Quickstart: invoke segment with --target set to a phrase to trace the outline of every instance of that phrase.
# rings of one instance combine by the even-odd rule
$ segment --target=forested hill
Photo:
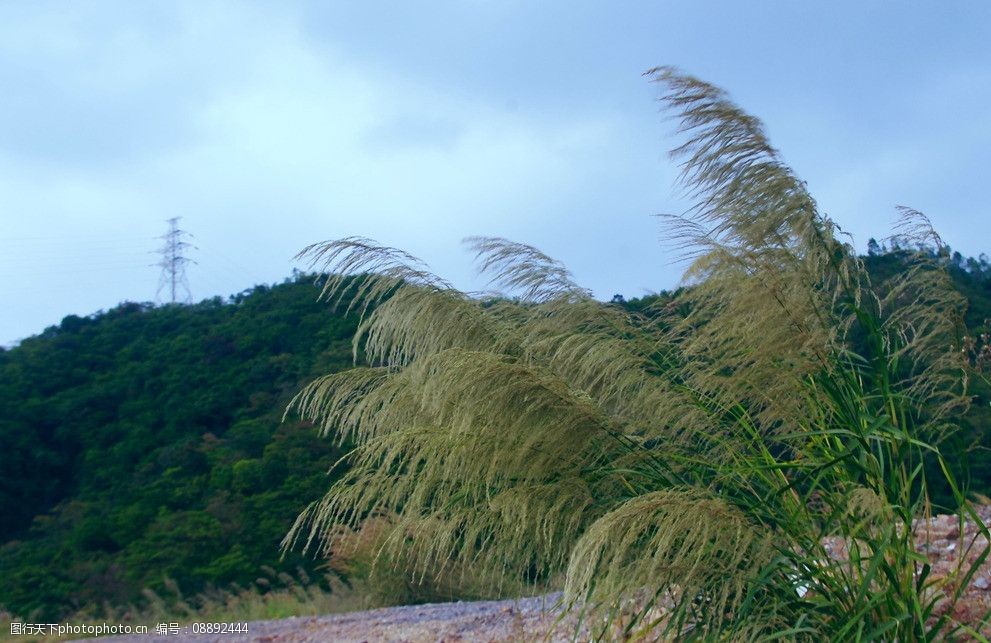
[[[300,510],[327,490],[327,471],[340,455],[310,427],[280,420],[286,403],[302,384],[319,375],[351,366],[351,338],[358,320],[334,314],[326,304],[318,303],[312,278],[300,277],[278,286],[256,288],[224,301],[219,298],[188,306],[159,306],[131,303],[85,318],[74,316],[0,354],[0,607],[37,622],[52,621],[92,604],[122,605],[140,600],[143,587],[162,593],[169,577],[188,595],[211,585],[251,584],[264,566],[293,571],[300,565],[312,571],[316,563],[293,554],[280,563],[278,543]],[[991,268],[986,261],[946,258],[956,286],[971,301],[967,322],[974,334],[984,331],[991,314]],[[969,419],[964,436],[991,444],[985,433],[991,422],[988,389],[983,388]],[[865,258],[878,279],[896,273],[904,263],[898,249]],[[976,451],[972,490],[991,491],[991,458],[986,451]],[[625,302],[632,309],[645,306],[644,299]]]
[[[0,544],[0,605],[18,615],[54,619],[89,603],[121,605],[136,600],[145,586],[161,591],[166,575],[187,592],[198,592],[209,584],[251,583],[264,565],[293,571],[303,561],[293,556],[280,564],[278,543],[304,505],[322,495],[328,484],[327,471],[339,455],[309,427],[279,420],[288,400],[308,379],[352,364],[350,343],[357,321],[333,314],[326,304],[317,303],[312,278],[301,278],[275,287],[257,287],[225,301],[219,298],[188,306],[127,303],[87,318],[74,316],[9,350],[0,350]]]

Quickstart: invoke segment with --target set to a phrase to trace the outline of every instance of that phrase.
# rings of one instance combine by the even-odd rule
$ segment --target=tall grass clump
[[[668,305],[644,315],[595,301],[559,262],[526,245],[487,237],[467,241],[500,294],[486,297],[460,292],[408,254],[357,237],[315,244],[300,253],[327,274],[322,296],[362,312],[354,356],[365,365],[313,381],[290,406],[340,443],[354,443],[345,476],[300,516],[284,543],[330,554],[340,529],[357,530],[369,518],[390,517],[378,558],[420,580],[469,569],[498,592],[515,593],[561,581],[567,599],[598,638],[641,635],[682,639],[878,639],[908,641],[981,634],[954,619],[953,605],[987,555],[986,538],[947,574],[931,575],[929,561],[914,545],[932,512],[931,489],[947,492],[962,520],[981,521],[952,476],[941,447],[967,403],[961,317],[963,307],[934,253],[920,251],[891,283],[872,284],[854,251],[767,140],[761,124],[713,86],[665,67],[647,73],[663,87],[662,103],[680,121],[682,184],[695,205],[685,216],[670,218],[672,237],[691,260],[685,287]],[[899,236],[921,249],[941,245],[922,214],[903,208]]]

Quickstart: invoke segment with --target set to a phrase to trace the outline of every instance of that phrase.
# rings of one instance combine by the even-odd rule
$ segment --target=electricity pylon
[[[167,290],[170,296],[170,303],[191,303],[192,298],[185,271],[187,265],[196,262],[184,255],[187,251],[196,247],[183,239],[192,238],[191,234],[178,228],[178,222],[181,217],[174,217],[167,220],[169,224],[169,231],[160,238],[165,241],[159,252],[162,257],[158,264],[162,270],[156,295],[156,300],[160,300],[160,296],[163,290]],[[179,299],[180,290],[185,292],[185,298]]]

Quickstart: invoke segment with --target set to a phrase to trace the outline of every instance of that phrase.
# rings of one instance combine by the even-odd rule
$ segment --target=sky
[[[671,120],[658,111],[659,88],[641,75],[654,65],[671,65],[725,88],[738,104],[764,121],[769,136],[827,214],[855,237],[858,247],[889,234],[899,204],[925,211],[949,245],[968,256],[991,251],[991,217],[983,201],[991,159],[991,2],[823,2],[774,0],[757,3],[686,1],[624,2],[481,0],[402,2],[252,1],[34,2],[3,0],[0,4],[0,345],[12,345],[71,314],[88,315],[127,301],[155,301],[160,275],[158,251],[171,216],[192,235],[188,279],[193,301],[281,281],[299,266],[292,257],[310,242],[359,235],[411,252],[463,290],[485,289],[461,240],[472,235],[501,236],[532,244],[565,263],[597,297],[638,296],[676,286],[682,271],[658,214],[679,214],[692,205],[679,196],[676,166],[666,152],[677,143]]]

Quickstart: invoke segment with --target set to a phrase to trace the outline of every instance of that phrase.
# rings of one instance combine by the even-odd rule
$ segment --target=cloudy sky
[[[463,288],[482,288],[459,241],[469,235],[499,235],[531,243],[565,262],[599,297],[634,296],[674,286],[680,275],[655,214],[682,212],[687,206],[674,187],[676,169],[668,159],[672,124],[657,113],[657,89],[640,76],[649,67],[669,63],[726,88],[740,104],[764,120],[771,137],[828,213],[864,245],[868,237],[887,235],[897,203],[926,211],[951,245],[968,255],[991,250],[991,219],[982,194],[991,176],[991,2],[863,2],[536,2],[488,0],[421,2],[34,2],[0,1],[0,345],[34,334],[71,313],[83,316],[125,300],[154,301],[159,278],[155,252],[170,216],[196,237],[188,283],[196,300],[286,278],[297,250],[313,241],[357,234],[405,248]]]

